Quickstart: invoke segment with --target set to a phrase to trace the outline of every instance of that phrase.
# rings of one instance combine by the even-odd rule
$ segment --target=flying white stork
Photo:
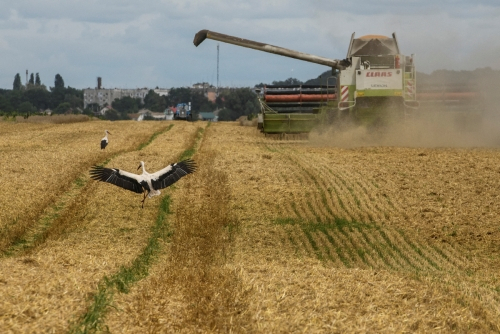
[[[105,149],[105,148],[108,144],[108,134],[112,134],[107,130],[105,130],[105,135],[101,140],[101,150]]]
[[[143,161],[141,161],[138,169],[142,167],[144,172],[140,175],[114,168],[107,168],[100,166],[93,166],[90,173],[92,179],[113,184],[125,189],[138,193],[143,193],[142,208],[147,195],[150,198],[161,194],[160,190],[171,185],[187,174],[193,173],[196,169],[196,164],[192,159],[186,160],[172,164],[152,174],[148,173],[145,169]]]

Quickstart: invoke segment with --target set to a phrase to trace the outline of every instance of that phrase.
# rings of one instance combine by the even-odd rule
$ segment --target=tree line
[[[26,115],[43,113],[46,109],[51,109],[53,113],[62,114],[69,112],[82,112],[83,100],[83,91],[70,87],[65,87],[63,79],[60,74],[56,74],[54,81],[54,86],[47,88],[41,81],[39,74],[34,75],[32,72],[29,80],[25,85],[22,85],[19,73],[14,77],[13,90],[0,89],[0,114],[5,115],[13,115],[17,114]]]
[[[191,103],[193,119],[197,119],[199,112],[212,112],[218,110],[220,121],[233,121],[242,116],[247,116],[251,117],[259,112],[259,104],[257,96],[252,88],[226,88],[221,90],[214,103],[206,98],[204,89],[189,88],[187,87],[171,88],[168,95],[160,96],[151,88],[142,102],[140,98],[134,98],[127,96],[114,100],[104,116],[95,115],[95,111],[101,108],[96,105],[88,105],[84,110],[83,95],[83,90],[65,86],[64,80],[60,74],[56,74],[53,87],[47,88],[41,81],[39,74],[31,74],[29,81],[23,86],[19,73],[15,75],[12,90],[0,89],[0,116],[11,115],[26,115],[43,114],[49,108],[53,114],[81,113],[113,120],[130,120],[129,114],[136,113],[142,108],[157,112],[162,112],[168,107],[174,107],[180,103]]]
[[[211,112],[218,111],[218,119],[221,121],[232,121],[237,119],[242,116],[252,117],[258,113],[260,109],[258,98],[253,89],[249,88],[240,88],[222,89],[216,98],[214,103],[205,96],[204,90],[200,89],[184,87],[170,89],[168,95],[162,96],[156,93],[153,89],[149,90],[142,103],[141,98],[134,98],[127,96],[114,100],[111,105],[112,109],[106,112],[105,118],[115,120],[123,120],[130,119],[129,114],[137,113],[141,109],[147,109],[154,112],[162,112],[169,107],[175,107],[181,103],[191,103],[191,107],[193,119],[197,119],[200,112]]]
[[[285,80],[272,81],[271,85],[284,86],[308,85],[335,85],[336,81],[337,73],[331,70],[327,70],[319,75],[318,77],[304,81],[291,77]],[[255,86],[261,88],[269,84],[260,83]]]
[[[191,102],[192,111],[196,120],[197,113],[218,111],[220,121],[230,121],[235,120],[242,116],[246,116],[250,118],[258,113],[260,109],[257,95],[252,88],[225,88],[220,91],[214,103],[208,100],[203,89],[181,87],[169,89],[169,95],[161,96],[150,89],[143,101],[129,97],[123,97],[112,102],[112,109],[103,117],[109,119],[130,119],[129,114],[135,113],[144,108],[157,112],[162,112],[168,107],[174,107],[179,103],[186,103]],[[56,74],[54,80],[54,86],[47,88],[41,81],[39,73],[32,73],[27,83],[23,85],[21,81],[21,77],[18,72],[15,76],[12,90],[0,89],[0,115],[20,115],[41,114],[49,108],[53,114],[81,113],[93,115],[98,106],[91,105],[84,109],[83,96],[83,90],[65,86],[64,80],[60,74]],[[497,82],[500,77],[500,71],[489,68],[484,68],[471,71],[461,71],[439,70],[429,74],[417,72],[417,91],[442,89],[446,87],[455,86],[465,90],[478,89],[487,90],[492,88],[491,82]],[[272,85],[325,85],[328,79],[328,84],[335,84],[335,73],[328,69],[317,77],[304,82],[292,77],[282,81],[273,81]],[[204,82],[203,87],[214,88]],[[255,87],[263,87],[265,83],[260,83]]]

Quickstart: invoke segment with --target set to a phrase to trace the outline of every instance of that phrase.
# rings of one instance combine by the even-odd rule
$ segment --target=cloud
[[[341,59],[345,57],[352,32],[359,36],[372,33],[388,35],[396,31],[403,54],[416,53],[417,71],[430,72],[437,69],[471,69],[490,66],[499,70],[497,33],[500,29],[500,4],[496,1],[429,1],[352,1],[348,2],[316,0],[310,1],[220,1],[147,0],[139,2],[130,0],[84,1],[49,0],[42,2],[31,0],[17,0],[0,13],[0,51],[2,55],[0,66],[0,88],[11,88],[16,73],[39,72],[42,80],[48,86],[53,85],[54,74],[61,73],[67,85],[79,88],[95,86],[97,76],[103,77],[103,84],[108,87],[177,87],[205,81],[215,84],[217,71],[217,44],[219,44],[219,67],[220,81],[223,85],[246,86],[294,77],[303,80],[313,78],[328,69],[327,67],[209,40],[195,48],[192,42],[195,32],[206,29],[330,58]]]

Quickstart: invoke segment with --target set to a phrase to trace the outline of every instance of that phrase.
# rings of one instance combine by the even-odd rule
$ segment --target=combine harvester
[[[259,92],[263,112],[258,116],[263,133],[308,133],[315,125],[347,117],[361,124],[372,125],[388,120],[395,109],[401,116],[418,107],[416,88],[416,74],[413,56],[401,55],[395,33],[390,37],[378,35],[369,35],[357,38],[352,34],[346,58],[342,60],[325,58],[292,50],[201,29],[195,36],[193,43],[196,47],[207,38],[227,43],[293,58],[327,66],[332,69],[332,76],[327,79],[326,85],[316,86],[267,86]]]

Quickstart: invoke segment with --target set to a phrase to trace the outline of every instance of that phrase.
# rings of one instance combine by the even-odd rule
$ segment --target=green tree
[[[15,78],[13,84],[13,90],[20,90],[22,86],[20,74],[18,72],[15,76]]]
[[[336,73],[332,73],[332,70],[327,70],[318,76],[317,78],[308,80],[303,84],[308,85],[324,85],[335,86],[336,82]]]
[[[64,81],[60,74],[56,74],[54,83],[54,87],[57,89],[58,88],[64,88]]]
[[[136,113],[139,109],[141,103],[139,98],[133,98],[129,96],[125,96],[120,99],[116,98],[112,103],[112,108],[119,112],[120,113]]]
[[[59,104],[53,111],[54,114],[66,114],[67,112],[71,110],[71,105],[67,102],[63,102]]]
[[[61,75],[56,75],[55,83],[59,86],[52,87],[50,88],[51,92],[51,99],[50,108],[56,108],[60,104],[64,102],[68,102],[69,98],[66,96],[71,95],[78,97],[82,100],[82,102],[74,107],[78,107],[83,108],[83,94],[83,90],[76,89],[69,86],[66,89],[64,86],[64,82],[60,76]]]
[[[212,102],[204,95],[203,91],[198,90],[194,90],[192,91],[191,102],[191,109],[193,116],[193,120],[197,120],[200,112],[210,112],[215,110],[216,109],[216,105]]]
[[[110,109],[106,111],[104,117],[102,118],[109,120],[130,120],[130,118],[126,112],[120,112],[114,109]]]
[[[218,116],[218,120],[221,121],[232,121],[232,114],[231,116],[232,111],[228,109],[223,109],[219,111]]]
[[[250,115],[254,115],[260,111],[260,105],[256,105],[254,100],[248,100],[245,105],[244,110],[244,114],[248,116]]]
[[[65,88],[65,95],[69,95],[68,94],[76,96],[83,99],[83,90],[81,90],[67,86],[69,87]]]
[[[87,108],[83,109],[82,114],[87,115],[92,117],[94,116],[94,112],[91,108],[90,109],[88,105]]]
[[[7,97],[0,95],[0,110],[4,112],[9,112],[13,111],[13,109]]]
[[[220,109],[218,116],[218,120],[221,121],[234,121],[238,119],[239,117],[243,116],[240,111],[236,111],[229,109],[225,108],[221,110]]]
[[[35,74],[31,73],[29,81],[29,84],[34,85],[35,83],[34,75]]]
[[[51,87],[50,90],[51,90],[50,97],[50,108],[53,109],[57,108],[63,101],[64,103],[65,95],[65,90],[64,88],[56,87]]]
[[[162,112],[164,111],[166,107],[166,103],[165,99],[151,89],[148,92],[144,99],[144,107],[152,111],[158,112]]]
[[[39,73],[36,73],[35,84],[36,85],[38,86],[41,85],[41,81],[39,75]]]
[[[64,102],[66,102],[70,104],[72,108],[83,108],[83,99],[76,95],[72,94],[65,94]]]
[[[274,85],[289,86],[298,85],[302,85],[303,83],[303,82],[295,78],[289,78],[283,81],[273,81],[272,84]]]
[[[237,88],[235,89],[225,90],[218,96],[218,105],[223,109],[219,114],[219,120],[229,120],[233,121],[237,119],[241,116],[246,116],[258,113],[260,109],[260,107],[257,96],[251,88]],[[222,117],[220,116],[222,111]]]
[[[23,91],[19,90],[12,90],[8,96],[10,105],[12,106],[13,110],[18,110],[19,107],[22,102],[24,102],[24,96]]]
[[[23,95],[24,99],[29,102],[38,110],[44,110],[50,107],[51,99],[51,93],[47,91],[46,87],[43,85],[39,86],[34,86],[33,89],[26,90]]]
[[[36,108],[29,102],[23,102],[19,105],[18,112],[22,114],[29,114],[35,112],[36,112]]]
[[[279,81],[272,81],[272,85],[290,86],[293,85],[328,85],[335,85],[336,81],[336,77],[337,73],[331,70],[327,70],[319,75],[317,78],[307,80],[307,81],[303,82],[295,78],[289,78],[285,80]],[[262,88],[269,84],[260,83],[254,86],[258,88]]]
[[[120,114],[117,110],[113,109],[110,109],[105,112],[104,119],[111,120],[118,120],[122,119],[121,115]]]
[[[175,106],[180,103],[186,103],[191,102],[191,89],[186,87],[181,87],[179,88],[171,88],[168,95],[165,99],[166,101],[166,105],[169,106]]]

